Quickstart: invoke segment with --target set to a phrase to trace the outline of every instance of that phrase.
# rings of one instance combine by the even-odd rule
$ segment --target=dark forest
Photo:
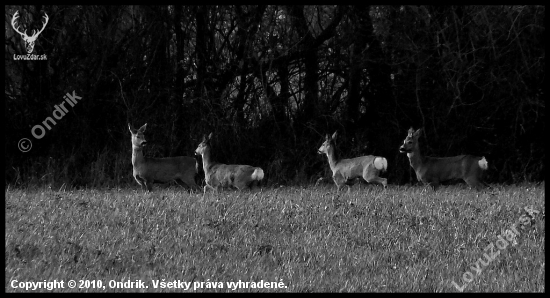
[[[316,152],[326,135],[338,131],[339,156],[379,155],[388,159],[388,184],[417,183],[406,155],[398,153],[410,127],[423,128],[422,153],[431,156],[450,156],[462,154],[485,156],[489,163],[486,181],[490,183],[516,183],[544,180],[544,151],[545,108],[543,85],[545,78],[545,6],[374,6],[282,6],[278,5],[240,6],[90,6],[24,5],[5,7],[5,171],[7,184],[58,185],[65,184],[72,187],[108,187],[133,184],[129,123],[136,128],[148,123],[146,155],[156,157],[191,156],[204,135],[212,132],[213,158],[223,163],[252,164],[264,168],[268,185],[291,185],[311,183],[331,175],[325,156]],[[32,48],[20,33],[38,33]],[[20,148],[23,137],[33,144],[26,153]],[[69,105],[67,95],[77,97],[75,105]],[[60,112],[60,104],[65,102],[66,112]],[[56,122],[45,122],[49,116]]]

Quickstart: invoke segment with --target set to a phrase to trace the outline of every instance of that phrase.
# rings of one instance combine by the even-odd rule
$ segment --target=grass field
[[[63,287],[55,290],[61,292],[90,291],[128,292],[259,291],[297,292],[476,292],[545,292],[545,190],[543,185],[496,186],[493,193],[471,191],[463,185],[442,187],[435,192],[418,186],[391,186],[385,191],[377,185],[355,185],[350,193],[336,196],[333,184],[320,187],[283,187],[253,192],[224,191],[219,194],[189,194],[182,188],[157,188],[147,195],[136,187],[125,189],[98,189],[63,191],[6,188],[5,215],[5,283],[7,292],[25,292],[24,285],[41,286],[35,291],[46,292],[45,285],[36,282],[64,281]],[[116,282],[141,281],[142,289],[110,288]],[[526,206],[531,206],[541,212],[525,222]],[[68,288],[68,280],[77,281],[76,288]]]

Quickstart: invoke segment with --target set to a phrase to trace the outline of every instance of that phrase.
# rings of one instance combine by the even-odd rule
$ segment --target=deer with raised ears
[[[331,137],[327,134],[324,142],[318,150],[318,154],[327,154],[329,164],[333,174],[333,179],[337,187],[337,192],[339,192],[341,187],[345,184],[348,186],[348,193],[349,193],[354,180],[359,177],[363,178],[367,183],[377,183],[383,185],[385,190],[387,187],[387,179],[379,177],[379,173],[387,171],[387,160],[383,157],[370,155],[347,159],[338,159],[335,152],[336,146],[335,141],[337,137],[337,131]]]
[[[152,183],[166,183],[171,181],[175,181],[180,185],[195,190],[200,190],[200,188],[195,182],[195,176],[197,171],[195,158],[191,157],[183,156],[163,158],[148,158],[143,155],[143,148],[147,142],[145,139],[144,134],[147,124],[145,124],[137,130],[133,129],[129,123],[128,125],[131,135],[132,153],[133,176],[140,186],[148,191],[152,191]]]
[[[470,155],[462,155],[451,157],[436,157],[422,156],[420,152],[419,143],[419,138],[422,130],[418,129],[416,133],[412,127],[408,130],[408,134],[399,150],[402,153],[407,153],[411,166],[414,170],[418,180],[430,186],[435,191],[441,182],[457,179],[462,179],[470,186],[478,190],[482,187],[487,186],[482,179],[483,174],[488,168],[488,163],[485,157],[481,157]]]
[[[216,163],[211,160],[211,150],[210,143],[212,136],[211,132],[208,137],[204,136],[202,141],[195,150],[196,154],[202,155],[202,159],[206,185],[204,187],[204,194],[207,190],[209,188],[217,192],[220,187],[234,187],[240,190],[252,188],[256,184],[264,178],[264,171],[259,167],[255,167],[248,165],[231,165]]]

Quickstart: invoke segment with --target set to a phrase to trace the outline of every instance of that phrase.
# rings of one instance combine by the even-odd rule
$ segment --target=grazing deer
[[[133,176],[140,186],[148,191],[152,191],[152,183],[164,183],[174,181],[187,188],[199,190],[199,186],[195,183],[196,167],[196,160],[192,157],[183,156],[163,158],[148,158],[143,156],[143,148],[147,143],[144,137],[144,133],[147,123],[137,130],[133,129],[130,124],[127,124],[131,133],[132,151]]]
[[[478,189],[483,186],[487,186],[482,180],[483,172],[488,169],[488,163],[485,157],[481,157],[469,155],[462,155],[451,157],[430,157],[421,155],[418,140],[421,133],[421,128],[416,131],[411,127],[403,144],[398,150],[402,153],[407,153],[411,166],[415,171],[418,180],[431,186],[435,192],[440,182],[456,179],[463,179],[469,186]]]
[[[338,159],[335,152],[336,148],[335,140],[337,136],[337,131],[332,135],[332,139],[327,133],[325,141],[318,150],[318,154],[327,154],[329,164],[333,174],[333,179],[337,187],[337,193],[345,183],[348,187],[348,194],[355,178],[362,177],[366,182],[370,183],[375,182],[383,185],[386,190],[387,186],[387,179],[378,177],[379,173],[387,171],[387,162],[386,158],[377,156],[370,155],[347,159]]]
[[[252,188],[252,186],[262,180],[264,176],[263,170],[259,167],[255,167],[248,165],[229,165],[212,162],[211,155],[210,141],[212,137],[212,133],[210,133],[208,137],[204,136],[202,141],[196,149],[195,153],[202,156],[203,167],[205,175],[205,180],[204,193],[206,193],[207,188],[218,191],[219,187],[234,187],[240,190],[248,188]]]

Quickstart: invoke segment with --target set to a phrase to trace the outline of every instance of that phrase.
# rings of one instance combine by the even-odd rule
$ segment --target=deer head
[[[201,143],[200,143],[195,151],[195,154],[202,155],[209,151],[209,143],[212,137],[212,134],[214,133],[210,133],[208,137],[205,135],[204,134],[203,139]]]
[[[146,130],[147,123],[141,127],[137,130],[133,129],[130,123],[128,126],[132,136],[131,140],[132,144],[133,147],[137,148],[141,148],[145,146],[147,142],[145,139],[144,135],[144,131]]]
[[[335,141],[337,137],[337,132],[336,132],[330,137],[328,133],[325,138],[325,141],[318,150],[318,153],[321,154],[329,154],[329,152],[332,152],[334,147]]]
[[[403,145],[398,150],[402,153],[410,153],[414,151],[415,146],[418,146],[418,139],[421,133],[421,128],[419,129],[415,132],[413,128],[411,127],[408,132],[408,134],[404,141],[403,140]]]
[[[35,42],[38,36],[45,28],[48,22],[49,18],[47,14],[45,12],[45,21],[41,30],[34,32],[37,30],[33,30],[33,33],[31,37],[26,34],[26,30],[23,32],[20,31],[18,25],[16,28],[16,19],[19,18],[18,11],[16,11],[16,12],[13,16],[11,23],[13,28],[16,32],[20,34],[25,42],[25,46],[28,53],[31,54],[33,51],[35,44]]]

